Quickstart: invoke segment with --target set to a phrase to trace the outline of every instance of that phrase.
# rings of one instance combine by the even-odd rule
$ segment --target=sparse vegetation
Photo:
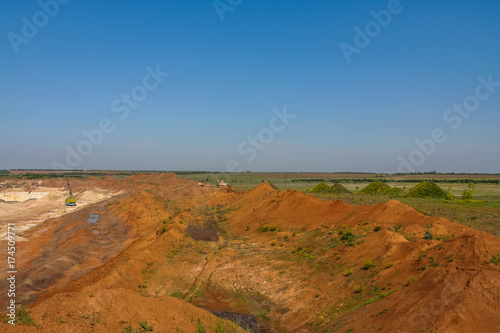
[[[374,261],[372,259],[368,259],[364,261],[363,265],[363,269],[366,270],[367,270],[373,267],[374,265]]]
[[[269,228],[266,224],[265,226],[259,227],[258,231],[263,233],[264,232],[268,232],[269,230]]]
[[[197,323],[196,329],[196,333],[205,333],[207,332],[205,326],[203,322],[198,318]]]
[[[470,182],[469,181],[467,189],[463,191],[462,195],[462,199],[465,200],[469,200],[473,198],[473,194],[474,188],[475,187],[474,183]]]
[[[491,258],[490,262],[496,265],[500,266],[500,253],[497,254],[492,256],[492,260]]]
[[[142,321],[144,322],[140,322],[139,324],[143,331],[147,332],[149,331],[153,331],[153,327],[149,325],[146,321]]]
[[[428,264],[432,267],[436,267],[439,266],[439,263],[435,261],[434,257],[432,255],[430,258],[430,264]]]
[[[434,237],[430,229],[427,229],[425,234],[423,238],[427,240],[432,240]]]
[[[29,326],[32,325],[37,326],[37,325],[30,316],[27,310],[22,306],[21,306],[17,309],[16,314],[16,323],[20,324],[21,325],[25,325]]]
[[[406,286],[408,286],[416,281],[416,279],[412,276],[410,276],[407,281]]]

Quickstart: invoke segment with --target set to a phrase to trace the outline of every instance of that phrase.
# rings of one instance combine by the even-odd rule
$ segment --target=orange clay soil
[[[279,191],[266,182],[249,192],[198,186],[196,182],[179,178],[173,174],[141,175],[118,180],[84,179],[71,185],[81,190],[96,187],[124,191],[121,195],[46,222],[24,233],[28,241],[18,243],[18,259],[17,301],[25,304],[37,327],[2,324],[1,331],[52,332],[119,332],[129,326],[139,330],[139,322],[147,322],[156,332],[194,332],[201,323],[213,333],[218,319],[205,309],[233,314],[243,327],[274,332],[429,332],[495,332],[500,325],[500,267],[491,263],[492,256],[500,252],[500,239],[441,218],[425,216],[395,200],[376,205],[352,206],[339,201],[326,201],[295,191]],[[0,283],[0,303],[6,305],[8,286],[4,277]],[[229,322],[221,321],[225,333],[240,331]],[[89,214],[100,214],[97,225],[88,224]],[[423,239],[428,229],[434,239]]]

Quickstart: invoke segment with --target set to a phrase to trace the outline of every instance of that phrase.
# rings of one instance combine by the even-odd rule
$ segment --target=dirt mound
[[[435,183],[430,181],[423,181],[411,189],[410,190],[407,195],[410,196],[414,197],[429,198],[443,198],[446,196],[446,192],[442,189]]]
[[[318,227],[322,224],[331,225],[341,223],[346,226],[352,226],[364,220],[380,223],[381,226],[410,225],[418,221],[425,223],[443,219],[427,217],[417,212],[412,208],[396,200],[391,200],[382,204],[362,206],[351,206],[339,200],[333,202],[324,200],[292,190],[284,191],[275,190],[266,184],[261,184],[252,191],[246,194],[234,203],[239,209],[229,216],[233,217],[231,227],[236,231],[246,230],[248,226],[253,229],[266,225],[274,225],[283,227],[300,229],[304,228],[309,229]]]
[[[376,195],[385,194],[392,189],[391,188],[391,187],[385,183],[381,181],[376,181],[371,183],[359,191],[358,192],[358,193],[363,194],[367,194]]]
[[[348,193],[352,193],[342,185],[338,183],[333,184],[332,186],[328,186],[328,185],[324,183],[320,183],[311,189],[309,192],[314,193],[329,193],[333,194]]]
[[[318,193],[323,193],[328,192],[330,188],[326,183],[323,182],[319,184],[313,187],[313,188],[309,190],[309,192]]]
[[[374,332],[382,329],[396,332],[405,331],[412,332],[433,330],[451,332],[495,332],[500,325],[497,306],[500,299],[500,291],[497,287],[500,283],[500,268],[491,264],[485,265],[484,259],[488,246],[493,244],[498,252],[498,239],[490,239],[491,235],[466,234],[449,242],[447,246],[447,251],[435,251],[431,248],[424,253],[432,256],[435,268],[429,269],[419,276],[409,271],[415,278],[411,284],[405,284],[404,289],[379,301],[362,308],[346,317],[345,321],[350,323],[344,327],[357,331]],[[486,242],[483,237],[489,238]]]
[[[145,297],[136,292],[125,289],[109,286],[105,289],[87,288],[77,293],[62,293],[52,297],[41,304],[37,304],[29,310],[31,319],[38,325],[38,329],[34,330],[34,326],[2,325],[2,332],[88,332],[92,331],[105,332],[144,332],[146,327],[150,327],[153,332],[178,332],[182,331],[195,332],[215,332],[217,327],[226,332],[246,332],[227,320],[220,320],[209,312],[176,298],[166,296],[153,298]]]

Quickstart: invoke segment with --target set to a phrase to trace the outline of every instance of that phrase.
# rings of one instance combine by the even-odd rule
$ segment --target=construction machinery
[[[67,179],[66,180],[66,191],[67,197],[65,201],[65,202],[67,206],[76,206],[76,199],[75,199],[71,190],[71,188]]]

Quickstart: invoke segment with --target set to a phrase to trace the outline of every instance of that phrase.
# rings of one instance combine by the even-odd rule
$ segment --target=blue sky
[[[29,1],[1,0],[0,5],[0,169],[64,167],[82,169],[234,170],[269,171],[359,171],[382,172],[415,171],[464,172],[500,172],[500,42],[500,0],[442,1],[237,1],[105,1],[53,0]],[[96,134],[93,144],[82,132],[98,130],[102,120],[109,121],[108,133]],[[469,102],[470,112],[459,113],[446,110]],[[121,98],[136,92],[135,108],[129,107]],[[146,68],[168,74],[155,81]],[[122,120],[116,106],[128,108],[129,114]],[[358,50],[346,57],[341,44]],[[284,111],[293,116],[280,122],[276,115]],[[432,132],[440,129],[441,136],[432,138]],[[145,91],[144,81],[155,88]]]

